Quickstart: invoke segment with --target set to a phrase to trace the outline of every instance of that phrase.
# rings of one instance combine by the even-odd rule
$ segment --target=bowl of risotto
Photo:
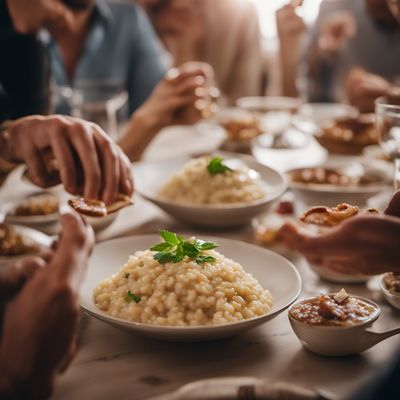
[[[92,315],[112,325],[147,336],[165,340],[184,341],[212,340],[236,335],[248,329],[264,323],[273,318],[295,301],[301,289],[301,279],[296,269],[289,261],[275,253],[250,244],[221,238],[200,238],[190,235],[182,236],[166,231],[160,231],[160,235],[149,235],[118,239],[102,243],[96,246],[90,262],[86,279],[81,290],[81,306]]]
[[[284,176],[272,168],[260,164],[250,157],[222,152],[216,155],[207,155],[196,158],[184,157],[160,161],[137,163],[134,169],[137,191],[145,198],[154,203],[166,212],[177,219],[193,225],[211,228],[216,228],[242,225],[250,222],[253,217],[268,210],[274,200],[283,194],[287,186]]]

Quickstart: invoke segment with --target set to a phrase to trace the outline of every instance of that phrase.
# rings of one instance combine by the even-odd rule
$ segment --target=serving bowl
[[[366,282],[372,277],[370,276],[358,273],[351,273],[347,274],[338,272],[320,265],[312,263],[308,263],[310,269],[322,279],[329,282],[336,283],[359,284],[361,284]]]
[[[47,248],[51,246],[52,241],[51,237],[41,232],[31,228],[23,226],[11,224],[6,224],[16,231],[17,234],[19,234],[25,238],[30,242],[37,245],[40,248]],[[36,254],[29,253],[25,254],[11,256],[0,256],[0,268],[6,267],[19,261],[25,257],[34,255]]]
[[[394,293],[388,290],[385,285],[384,281],[385,277],[385,273],[380,280],[379,285],[380,283],[380,288],[387,302],[397,309],[399,309],[400,311],[400,294]]]
[[[347,185],[349,186],[341,185],[300,182],[293,181],[292,175],[301,172],[304,168],[298,168],[288,171],[289,182],[289,186],[298,198],[304,203],[311,206],[323,204],[327,206],[334,206],[341,203],[347,203],[361,206],[365,206],[368,200],[389,187],[389,177],[386,169],[384,169],[377,164],[361,162],[350,162],[346,160],[328,161],[315,168],[323,168],[332,169],[351,174],[360,172],[366,176],[374,177],[376,182],[367,184]]]
[[[357,296],[351,296],[369,304],[376,308],[376,312],[363,322],[356,325],[348,326],[325,326],[311,325],[305,322],[301,322],[293,317],[290,312],[297,304],[306,302],[312,300],[312,298],[301,300],[292,305],[289,310],[289,320],[294,332],[304,347],[309,350],[320,355],[329,356],[345,356],[360,353],[367,350],[383,340],[399,333],[400,329],[395,329],[385,332],[379,333],[368,330],[380,316],[381,310],[377,304],[366,298]]]
[[[152,325],[129,321],[113,317],[98,309],[93,300],[93,290],[100,282],[118,271],[126,262],[129,256],[139,250],[147,249],[159,241],[159,235],[144,235],[127,238],[113,240],[101,243],[95,247],[89,265],[86,278],[81,288],[81,306],[93,316],[111,325],[150,337],[170,341],[202,341],[213,340],[236,335],[272,319],[290,305],[299,295],[301,288],[301,278],[295,267],[286,259],[268,250],[246,243],[227,239],[207,237],[204,240],[210,240],[219,244],[218,251],[242,265],[245,270],[253,275],[265,289],[269,289],[274,299],[274,303],[269,313],[261,316],[233,323],[211,326],[185,326],[181,327]]]
[[[285,177],[282,174],[271,168],[260,164],[248,156],[232,154],[230,153],[219,152],[217,153],[226,159],[231,158],[239,159],[246,163],[248,167],[257,171],[261,176],[262,180],[266,186],[267,195],[260,200],[248,203],[205,205],[182,203],[174,202],[160,197],[158,193],[163,184],[167,182],[170,177],[181,169],[190,159],[189,157],[181,157],[162,161],[146,162],[141,162],[134,164],[134,171],[137,190],[144,198],[152,202],[172,216],[187,223],[197,226],[212,228],[218,228],[243,225],[250,222],[253,217],[268,210],[275,199],[282,195],[286,189],[287,185]]]

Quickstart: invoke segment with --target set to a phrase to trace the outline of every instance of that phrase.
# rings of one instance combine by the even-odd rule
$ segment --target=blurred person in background
[[[129,113],[135,111],[148,97],[159,81],[163,78],[166,71],[166,66],[163,62],[162,49],[150,23],[142,9],[136,5],[123,2],[108,2],[100,0],[62,0],[74,16],[75,22],[74,29],[70,30],[59,24],[50,22],[46,25],[49,35],[43,35],[48,47],[50,57],[52,78],[57,86],[67,86],[74,87],[77,83],[87,81],[114,81],[122,83],[122,89],[127,91],[129,96]]]
[[[297,97],[298,95],[297,84],[296,83],[300,58],[300,49],[302,40],[306,31],[306,26],[302,18],[296,13],[296,9],[302,6],[303,0],[293,1],[278,9],[276,13],[276,21],[279,46],[279,51],[281,78],[281,92],[283,96]]]
[[[327,102],[348,100],[363,112],[371,112],[374,108],[374,100],[388,91],[399,78],[400,66],[400,25],[395,13],[399,6],[397,0],[326,0],[321,3],[319,15],[315,24],[310,33],[304,56],[302,70],[302,89],[308,100],[312,102]]]
[[[209,63],[214,68],[216,84],[220,90],[227,104],[234,104],[236,99],[244,96],[261,95],[265,88],[265,83],[264,63],[261,46],[261,35],[256,11],[253,5],[247,0],[137,0],[146,10],[161,40],[172,57],[173,65],[178,66],[189,61],[199,61]]]

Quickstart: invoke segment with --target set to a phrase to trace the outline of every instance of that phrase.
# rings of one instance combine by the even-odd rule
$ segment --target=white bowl
[[[249,97],[245,97],[239,98],[236,102],[237,106],[246,110],[258,113],[260,114],[265,113],[277,111],[285,111],[289,113],[293,113],[297,111],[300,107],[303,102],[299,99],[294,97],[276,96],[251,96]]]
[[[381,311],[379,306],[370,300],[359,296],[351,296],[374,306],[377,311],[373,314],[363,323],[348,327],[328,326],[317,326],[308,324],[305,322],[301,322],[291,316],[290,311],[295,305],[304,302],[311,300],[309,299],[301,300],[292,305],[289,310],[289,321],[295,333],[305,348],[317,354],[329,356],[344,356],[359,353],[368,349],[382,340],[394,334],[398,334],[399,329],[383,333],[377,333],[366,330],[376,321],[379,316]]]
[[[318,167],[324,167],[337,169],[357,167],[363,168],[366,174],[373,174],[380,178],[379,182],[373,184],[352,186],[344,186],[325,184],[321,184],[294,182],[289,178],[289,187],[300,200],[307,205],[313,206],[318,205],[334,206],[344,202],[355,205],[365,206],[368,200],[379,193],[388,188],[390,178],[389,177],[386,170],[382,168],[377,164],[360,162],[354,163],[350,163],[345,160],[327,162]],[[293,172],[297,170],[292,170],[287,173]]]
[[[322,266],[311,263],[308,263],[310,269],[318,275],[322,279],[329,282],[338,283],[357,284],[361,284],[366,282],[372,277],[367,275],[354,273],[350,274],[341,273]]]
[[[14,224],[27,226],[33,228],[42,229],[51,225],[58,223],[60,216],[60,211],[45,215],[13,215],[12,212],[17,206],[25,201],[27,197],[45,194],[54,197],[59,197],[59,196],[50,192],[36,192],[25,196],[25,198],[23,199],[11,201],[3,205],[1,209],[5,214],[5,218],[6,222]],[[61,199],[59,199],[59,200],[61,204]]]
[[[8,224],[9,226],[13,228],[16,232],[25,237],[29,240],[34,242],[40,247],[47,248],[51,246],[52,241],[51,237],[43,233],[31,228],[23,226]],[[22,254],[24,255],[6,256],[0,256],[0,268],[2,268],[12,264],[20,260],[25,257],[34,255],[36,254]]]
[[[247,166],[259,172],[263,181],[266,185],[267,195],[263,199],[250,203],[211,205],[204,205],[181,203],[174,202],[161,198],[158,193],[160,189],[174,173],[178,172],[191,159],[188,157],[182,157],[161,161],[136,163],[133,167],[137,191],[144,197],[158,206],[172,216],[178,219],[191,224],[211,228],[217,228],[242,225],[250,222],[253,217],[264,212],[269,209],[274,200],[283,194],[287,186],[285,177],[275,170],[269,167],[261,165],[252,158],[248,156],[219,152],[217,153],[225,158],[238,158],[245,162]]]
[[[383,294],[385,298],[388,302],[390,304],[397,309],[399,309],[400,311],[400,294],[396,294],[391,292],[386,288],[383,280],[385,275],[384,274],[380,280],[380,287]]]
[[[201,237],[219,244],[218,251],[241,264],[247,272],[253,274],[263,287],[270,290],[274,299],[274,303],[270,312],[262,316],[234,323],[212,326],[195,326],[183,327],[161,326],[139,323],[109,316],[97,308],[93,300],[93,290],[100,282],[118,271],[126,262],[129,256],[137,251],[146,249],[160,241],[159,235],[146,235],[113,240],[101,243],[95,247],[89,265],[86,279],[81,288],[81,306],[92,315],[114,326],[147,336],[169,341],[196,341],[211,340],[233,336],[258,325],[262,324],[276,316],[291,304],[299,295],[301,288],[301,279],[297,270],[289,261],[275,253],[247,243],[227,239],[207,237]]]

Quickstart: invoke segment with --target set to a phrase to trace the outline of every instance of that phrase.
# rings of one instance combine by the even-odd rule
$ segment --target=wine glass
[[[376,125],[379,136],[380,145],[384,152],[393,160],[395,165],[394,176],[394,187],[396,191],[400,189],[400,102],[395,101],[386,97],[379,97],[375,103]]]

